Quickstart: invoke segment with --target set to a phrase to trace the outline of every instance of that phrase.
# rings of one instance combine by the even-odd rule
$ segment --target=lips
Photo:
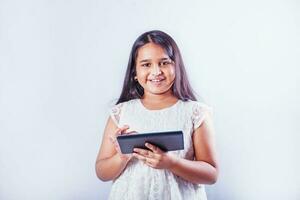
[[[155,82],[160,82],[166,79],[163,77],[154,77],[156,78],[152,78],[148,79],[148,81]]]
[[[149,81],[154,82],[160,82],[164,80],[165,79],[152,79]]]
[[[156,78],[154,79],[150,79],[148,80],[151,85],[157,87],[158,87],[162,86],[165,80],[165,78]]]

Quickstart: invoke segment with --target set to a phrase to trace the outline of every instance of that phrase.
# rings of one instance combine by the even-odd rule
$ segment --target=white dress
[[[211,111],[210,107],[203,103],[192,101],[185,102],[180,100],[170,107],[159,110],[150,110],[145,107],[139,99],[134,99],[114,106],[111,110],[110,116],[119,128],[124,125],[130,125],[129,131],[136,131],[141,133],[146,132],[167,131],[182,130],[184,134],[184,150],[167,152],[189,160],[194,160],[194,153],[192,141],[192,134],[195,129],[200,126],[204,118],[204,112]],[[177,176],[168,170],[151,168],[134,157],[128,163],[126,167],[120,176],[114,180],[111,189],[109,199],[112,200],[194,200],[207,200],[204,185],[200,184],[194,184],[183,179]]]

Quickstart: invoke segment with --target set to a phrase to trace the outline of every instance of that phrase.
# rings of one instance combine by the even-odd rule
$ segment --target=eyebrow
[[[145,60],[141,60],[140,63],[144,62],[148,62],[152,60],[150,59],[143,59]],[[158,60],[162,61],[167,60],[172,60],[169,58],[162,58]]]

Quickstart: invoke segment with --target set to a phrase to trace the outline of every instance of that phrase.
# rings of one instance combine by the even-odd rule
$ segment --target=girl
[[[161,31],[149,31],[138,37],[132,48],[121,94],[116,104],[112,109],[105,128],[102,142],[96,162],[96,174],[103,181],[113,180],[109,199],[142,200],[146,199],[181,200],[206,200],[206,194],[203,184],[212,184],[216,182],[218,174],[218,169],[214,144],[214,133],[211,115],[211,109],[203,103],[197,102],[187,78],[180,52],[174,40],[168,35]],[[145,144],[148,150],[135,148],[133,154],[122,154],[116,138],[117,135],[135,132],[156,132],[182,130],[184,134],[184,150],[165,152],[151,144]]]

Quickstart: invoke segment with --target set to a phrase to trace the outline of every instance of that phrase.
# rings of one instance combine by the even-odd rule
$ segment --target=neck
[[[153,94],[145,93],[142,98],[141,98],[143,102],[147,102],[150,101],[155,104],[156,103],[158,103],[166,101],[170,101],[174,100],[172,101],[179,99],[173,95],[171,90],[167,92],[162,94]]]

